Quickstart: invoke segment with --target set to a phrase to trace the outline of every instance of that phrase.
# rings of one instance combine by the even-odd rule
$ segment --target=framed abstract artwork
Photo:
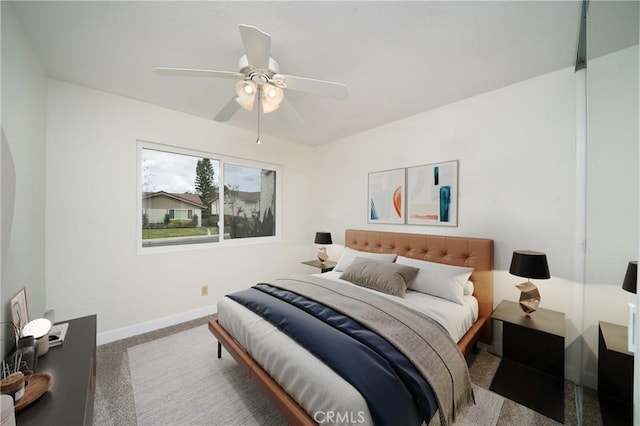
[[[458,200],[458,160],[424,165],[407,168],[407,223],[417,225],[457,226]]]
[[[404,204],[405,182],[405,168],[369,173],[368,178],[368,223],[380,223],[403,224],[405,220],[405,208]]]
[[[27,301],[26,288],[23,287],[16,295],[12,297],[10,301],[11,307],[11,317],[13,323],[19,331],[19,333],[22,333],[23,328],[29,321]]]

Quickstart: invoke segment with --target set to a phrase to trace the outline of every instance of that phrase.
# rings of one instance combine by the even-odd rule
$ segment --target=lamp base
[[[636,344],[636,317],[637,309],[636,304],[628,303],[628,327],[627,331],[628,343],[628,352],[636,352],[637,345]]]
[[[317,254],[317,258],[319,259],[323,265],[328,258],[328,254],[326,248],[327,247],[320,247],[318,250]]]
[[[528,318],[531,313],[535,311],[539,307],[540,299],[540,294],[537,287],[529,281],[516,285],[516,286],[521,292],[520,296],[519,301],[520,306]]]

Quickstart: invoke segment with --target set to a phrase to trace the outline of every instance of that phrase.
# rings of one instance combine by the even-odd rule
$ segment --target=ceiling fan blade
[[[236,100],[236,96],[233,96],[218,113],[214,118],[215,121],[222,122],[228,121],[235,113],[240,107],[240,106]]]
[[[211,70],[191,69],[177,68],[157,67],[152,70],[156,75],[181,76],[210,77],[221,78],[244,79],[244,74],[236,72],[217,71]]]
[[[270,35],[253,26],[240,24],[239,27],[248,63],[258,69],[269,69],[269,62],[271,51],[271,39]]]
[[[304,121],[300,115],[290,102],[285,98],[283,98],[278,109],[278,110],[282,115],[289,126],[295,129],[298,129],[302,127],[304,123]]]
[[[273,77],[276,82],[283,81],[285,89],[309,93],[337,99],[342,100],[346,99],[348,95],[348,90],[345,84],[326,81],[286,75],[278,74]]]

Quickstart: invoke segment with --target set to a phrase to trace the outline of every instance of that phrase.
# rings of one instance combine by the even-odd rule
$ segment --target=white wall
[[[313,272],[300,263],[314,254],[309,207],[312,203],[309,172],[312,148],[263,135],[260,147],[255,144],[255,133],[117,96],[49,79],[47,127],[47,156],[46,229],[47,303],[61,319],[97,313],[99,341],[104,342],[162,325],[212,313],[219,298],[232,291],[245,288],[258,282],[293,273]],[[283,207],[279,214],[282,220],[282,242],[137,255],[136,250],[137,221],[136,146],[137,139],[283,165]],[[209,296],[200,297],[200,286],[209,284]]]
[[[638,259],[639,212],[638,167],[638,133],[639,97],[638,74],[639,49],[637,45],[588,62],[588,112],[587,207],[587,241],[586,278],[584,300],[585,316],[583,337],[586,343],[584,351],[585,385],[596,388],[597,378],[598,322],[604,321],[622,325],[627,325],[627,303],[632,303],[636,296],[621,289],[628,261]]]
[[[45,308],[45,245],[44,241],[45,155],[45,137],[47,82],[47,75],[43,65],[30,43],[10,3],[1,2],[2,75],[1,80],[2,100],[1,120],[7,143],[3,148],[2,213],[2,260],[1,283],[2,303],[2,321],[10,321],[9,299],[22,287],[27,287],[28,308],[31,319],[42,316]],[[15,192],[14,204],[6,196],[12,188]],[[5,173],[10,166],[12,161],[15,174]],[[13,211],[11,224],[6,220]]]
[[[517,249],[530,249],[546,252],[552,276],[551,280],[534,280],[541,293],[541,307],[566,312],[566,343],[568,347],[578,337],[582,316],[573,312],[572,295],[574,290],[573,265],[575,202],[575,86],[573,70],[569,68],[439,108],[319,147],[317,156],[322,165],[323,187],[317,190],[321,200],[313,219],[314,228],[331,230],[336,244],[344,244],[344,229],[348,227],[392,231],[471,236],[492,238],[495,242],[495,305],[504,299],[517,301],[520,293],[514,286],[524,280],[508,273],[512,252]],[[369,172],[450,160],[459,159],[459,207],[458,228],[447,227],[367,224],[367,181]],[[575,378],[572,363],[570,356],[567,360],[567,378]]]

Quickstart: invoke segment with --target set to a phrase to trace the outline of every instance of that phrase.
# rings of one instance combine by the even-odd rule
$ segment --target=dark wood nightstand
[[[328,272],[333,270],[337,263],[332,261],[326,261],[322,263],[317,259],[313,260],[311,260],[302,262],[303,264],[315,267],[321,269],[321,273],[323,273]]]
[[[544,309],[538,309],[527,318],[517,302],[502,301],[490,317],[503,323],[503,358],[490,386],[491,390],[560,422],[564,423],[564,393],[565,313]]]
[[[627,351],[627,327],[600,321],[599,326],[598,361],[598,393],[601,410],[603,425],[631,425],[633,421],[633,399],[634,353]]]

